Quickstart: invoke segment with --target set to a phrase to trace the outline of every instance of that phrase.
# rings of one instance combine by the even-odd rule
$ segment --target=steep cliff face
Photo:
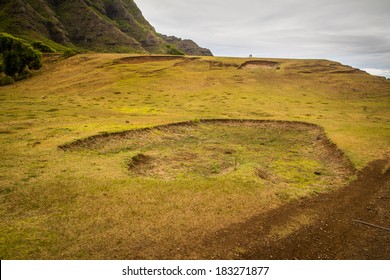
[[[56,46],[76,47],[88,50],[111,52],[165,53],[167,52],[167,43],[188,54],[201,55],[212,55],[210,51],[206,51],[190,40],[185,44],[167,39],[168,37],[158,34],[145,18],[133,0],[0,0],[0,31],[23,37],[29,40],[41,40],[47,43],[59,44]],[[191,49],[185,46],[192,45]]]

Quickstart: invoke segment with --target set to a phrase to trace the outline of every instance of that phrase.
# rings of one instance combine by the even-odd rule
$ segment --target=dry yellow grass
[[[323,126],[329,138],[343,150],[357,168],[361,168],[372,160],[389,156],[390,122],[390,81],[365,74],[349,72],[349,68],[321,60],[295,60],[271,59],[281,64],[279,69],[250,68],[237,70],[237,66],[248,60],[240,58],[202,58],[190,60],[180,59],[132,64],[120,63],[120,59],[130,56],[122,54],[86,54],[50,63],[35,77],[0,89],[0,140],[2,151],[0,157],[0,214],[0,258],[5,259],[97,259],[186,257],[184,246],[223,228],[283,203],[294,197],[296,193],[291,185],[281,185],[281,191],[269,190],[250,179],[241,184],[227,176],[166,180],[130,176],[126,165],[127,151],[103,155],[92,151],[64,152],[57,146],[100,133],[126,130],[181,121],[210,118],[235,118],[303,121]],[[275,161],[274,170],[291,169],[287,160]],[[296,176],[287,172],[284,176]],[[311,194],[310,189],[302,195]]]

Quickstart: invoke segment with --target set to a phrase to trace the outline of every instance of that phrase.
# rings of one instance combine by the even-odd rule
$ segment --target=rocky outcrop
[[[163,39],[170,44],[175,46],[176,48],[189,55],[207,56],[211,56],[213,55],[211,51],[209,49],[200,47],[193,41],[189,39],[181,39],[174,36],[170,36],[162,35]]]

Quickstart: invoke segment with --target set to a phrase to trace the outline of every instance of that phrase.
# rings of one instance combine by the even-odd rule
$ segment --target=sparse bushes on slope
[[[166,45],[165,46],[167,50],[167,54],[174,55],[185,55],[185,53],[184,53],[173,46],[168,44]]]
[[[55,51],[54,49],[47,45],[39,41],[35,41],[31,44],[33,48],[43,53],[54,53]]]
[[[66,50],[63,53],[63,57],[67,58],[71,57],[80,53],[80,52],[74,49],[70,49],[70,48]]]
[[[24,79],[29,74],[30,70],[35,70],[39,69],[42,65],[41,54],[39,51],[33,49],[33,47],[21,39],[12,36],[6,33],[0,33],[0,50],[2,61],[2,70],[6,75],[11,77],[16,80]]]

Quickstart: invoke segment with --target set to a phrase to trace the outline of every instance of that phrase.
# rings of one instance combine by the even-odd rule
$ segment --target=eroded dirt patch
[[[238,69],[251,69],[255,68],[270,69],[278,69],[280,65],[280,63],[274,61],[260,60],[250,60],[245,62],[238,67]]]
[[[130,161],[128,162],[128,166],[129,170],[132,170],[143,169],[144,166],[149,164],[152,160],[152,158],[141,153],[139,153],[132,157]]]
[[[219,61],[208,61],[210,69],[221,69],[230,67],[234,67],[235,68],[239,67],[239,65],[235,63],[226,63]]]
[[[323,194],[294,201],[261,215],[252,217],[246,221],[224,229],[204,240],[202,244],[193,249],[193,253],[200,255],[204,258],[217,258],[229,259],[233,258],[246,259],[363,259],[390,259],[390,249],[388,245],[390,241],[390,233],[389,229],[390,221],[390,171],[388,167],[389,160],[378,160],[371,163],[359,173],[357,179],[348,185],[333,192]]]
[[[299,72],[297,73],[306,74],[324,73],[331,74],[365,74],[365,72],[347,65],[343,65],[339,63],[334,62],[325,60],[319,60],[317,61],[309,62],[302,64],[293,64],[287,67],[286,66],[286,70],[293,70]]]
[[[115,63],[122,64],[140,64],[150,62],[173,61],[171,60],[185,60],[185,57],[181,56],[176,56],[160,55],[162,56],[154,55],[145,55],[143,56],[131,56],[115,60]]]

